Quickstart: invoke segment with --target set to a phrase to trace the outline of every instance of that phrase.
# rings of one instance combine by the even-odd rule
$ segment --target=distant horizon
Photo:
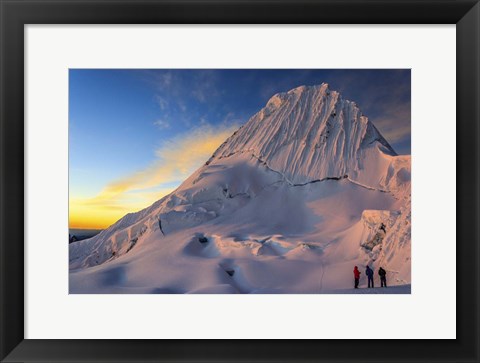
[[[410,128],[411,116],[410,70],[206,70],[92,69],[70,69],[69,80],[69,229],[100,230],[108,227],[126,214],[144,209],[176,188],[211,156],[221,143],[264,106],[272,95],[303,85],[329,84],[330,88],[341,93],[344,98],[355,102],[398,154],[410,154],[411,142]]]
[[[69,227],[69,231],[71,232],[72,231],[101,231],[105,229],[97,228],[83,228]]]

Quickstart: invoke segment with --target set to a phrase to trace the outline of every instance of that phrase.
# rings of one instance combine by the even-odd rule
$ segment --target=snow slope
[[[353,266],[357,264],[362,272],[367,263],[377,270],[380,265],[386,269],[389,285],[407,285],[411,283],[410,266],[410,156],[398,156],[374,126],[353,102],[342,99],[341,95],[323,85],[308,87],[304,86],[273,96],[265,106],[220,146],[209,160],[172,193],[142,211],[129,214],[93,238],[70,244],[70,293],[323,293],[345,293],[352,285]],[[410,289],[396,289],[403,293]]]

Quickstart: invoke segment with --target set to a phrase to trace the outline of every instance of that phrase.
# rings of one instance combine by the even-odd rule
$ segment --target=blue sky
[[[363,112],[376,126],[399,154],[410,154],[410,110],[411,88],[410,70],[137,70],[71,69],[69,76],[69,127],[70,205],[81,205],[83,215],[93,208],[107,207],[113,219],[125,212],[141,208],[177,186],[185,176],[204,162],[221,138],[227,136],[265,105],[272,95],[304,84],[311,85],[327,82],[333,90],[340,91],[345,98],[355,101]],[[176,155],[182,155],[182,161],[174,160]],[[197,145],[203,141],[207,146]]]

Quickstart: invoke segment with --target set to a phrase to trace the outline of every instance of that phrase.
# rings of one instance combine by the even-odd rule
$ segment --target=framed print
[[[401,361],[478,361],[478,210],[479,34],[480,6],[477,1],[401,2],[228,2],[24,1],[2,1],[1,228],[1,361],[29,361]]]
[[[409,294],[411,290],[410,95],[411,70],[406,69],[95,69],[69,69],[69,119],[69,140],[83,140],[78,147],[72,144],[69,149],[69,294]],[[94,196],[82,197],[82,192],[103,173],[116,174],[117,167],[133,169],[118,179],[109,182]],[[138,170],[136,161],[127,168],[129,158],[141,159],[153,146],[157,157],[144,169]],[[113,145],[105,141],[105,133],[116,142],[139,145],[116,157]],[[362,112],[356,102],[346,99],[349,92],[359,103],[372,108]],[[131,122],[135,119],[150,119],[148,108],[157,116],[148,122]],[[150,105],[133,102],[140,92]],[[111,103],[100,116],[95,105]],[[376,115],[377,126],[367,118],[366,114]],[[93,155],[104,155],[97,167]],[[344,95],[335,89],[335,83],[344,87]],[[255,110],[259,98],[267,105]],[[246,113],[254,115],[242,126],[237,125],[247,118]],[[128,112],[136,116],[121,121]]]

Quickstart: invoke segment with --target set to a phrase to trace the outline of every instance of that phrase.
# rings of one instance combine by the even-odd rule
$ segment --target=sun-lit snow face
[[[247,152],[268,163],[270,167],[282,173],[287,180],[294,184],[300,184],[327,178],[348,176],[363,184],[378,185],[378,181],[372,180],[370,176],[378,174],[372,168],[377,168],[382,160],[389,164],[389,156],[395,156],[396,152],[393,149],[354,102],[346,100],[336,91],[331,90],[326,83],[316,86],[301,86],[284,93],[274,95],[263,109],[256,114],[237,132],[215,152],[215,158],[223,158],[235,153]]]

